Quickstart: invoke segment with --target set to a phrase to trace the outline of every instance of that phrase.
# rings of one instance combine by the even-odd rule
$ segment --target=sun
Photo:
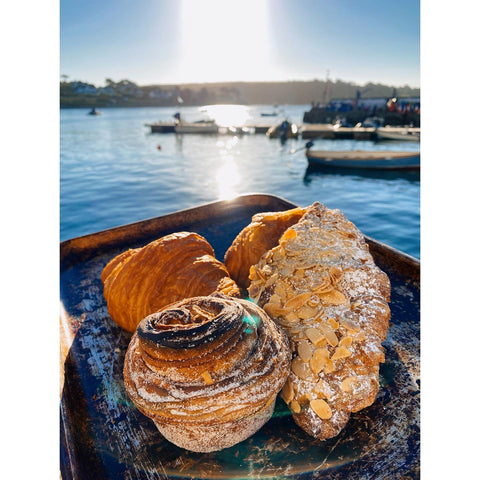
[[[250,81],[264,78],[269,81],[275,72],[271,64],[268,7],[268,0],[244,0],[235,3],[224,0],[182,0],[181,17],[181,56],[179,64],[179,77],[185,83],[235,81]]]

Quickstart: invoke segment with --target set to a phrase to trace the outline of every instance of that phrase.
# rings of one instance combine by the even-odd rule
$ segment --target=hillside
[[[339,80],[326,82],[321,80],[277,82],[237,82],[219,83],[139,86],[128,80],[117,82],[107,79],[105,86],[100,87],[82,82],[68,82],[64,81],[60,83],[60,104],[62,108],[75,107],[173,106],[182,103],[186,105],[198,105],[227,103],[251,105],[258,104],[309,104],[313,102],[323,103],[325,100],[355,98],[359,91],[361,98],[389,98],[394,92],[397,97],[420,97],[420,89],[407,86],[393,86],[370,83],[363,86]]]

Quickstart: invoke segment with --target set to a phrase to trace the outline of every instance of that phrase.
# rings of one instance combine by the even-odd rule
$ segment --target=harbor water
[[[420,177],[418,172],[310,171],[303,147],[307,140],[290,139],[283,143],[278,139],[270,139],[264,134],[199,134],[151,133],[146,124],[162,121],[172,122],[174,113],[179,112],[185,121],[195,121],[212,117],[219,125],[276,124],[286,119],[301,125],[304,112],[309,109],[310,105],[278,106],[278,116],[261,116],[274,111],[273,106],[223,106],[164,108],[105,108],[99,116],[90,116],[87,109],[61,109],[60,117],[60,241],[68,239],[246,193],[266,193],[280,196],[298,205],[306,206],[317,200],[330,208],[338,208],[367,235],[420,259]],[[418,151],[420,144],[413,142],[315,139],[313,148],[321,150],[400,150]]]

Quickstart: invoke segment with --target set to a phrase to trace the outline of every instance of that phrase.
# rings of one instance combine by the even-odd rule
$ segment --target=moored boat
[[[402,151],[324,151],[307,149],[306,154],[310,167],[323,168],[339,168],[362,169],[420,169],[420,152]]]
[[[175,131],[175,124],[172,122],[156,122],[158,123],[150,124],[146,124],[146,126],[150,127],[151,131],[151,133],[174,133]]]
[[[380,127],[376,129],[377,138],[383,140],[392,140],[411,141],[420,142],[420,128],[404,127]]]
[[[175,132],[178,133],[218,133],[219,127],[214,121],[198,121],[200,122],[188,123],[180,122],[175,125]]]

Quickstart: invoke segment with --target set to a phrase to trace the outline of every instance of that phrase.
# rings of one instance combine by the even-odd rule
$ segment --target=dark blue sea
[[[178,110],[187,122],[213,117],[220,124],[276,124],[285,118],[300,125],[308,105],[278,106],[278,117],[261,116],[274,110],[272,106],[224,106],[161,108],[105,108],[99,116],[87,115],[89,109],[61,109],[60,117],[60,241],[214,201],[246,193],[266,193],[280,196],[304,207],[316,200],[331,208],[339,208],[367,235],[420,259],[420,174],[413,172],[398,173],[392,172],[363,173],[359,172],[313,172],[308,169],[304,150],[305,140],[289,140],[283,144],[277,139],[270,139],[265,135],[152,134],[146,124],[158,121],[171,121]],[[419,150],[419,143],[315,139],[315,150]]]

